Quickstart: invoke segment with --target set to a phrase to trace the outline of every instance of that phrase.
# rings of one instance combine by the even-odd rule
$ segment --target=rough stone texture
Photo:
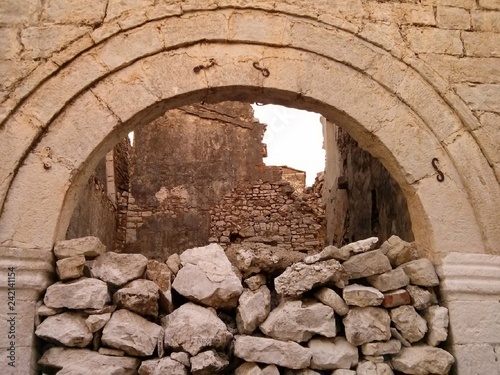
[[[188,353],[184,352],[172,352],[170,356],[172,359],[184,365],[184,366],[189,367],[190,365],[190,357]]]
[[[260,375],[263,373],[262,372],[259,366],[255,363],[249,362],[245,362],[236,369],[234,375]]]
[[[403,305],[407,305],[411,304],[411,297],[409,293],[405,290],[401,289],[402,290],[391,291],[393,292],[384,293],[384,299],[382,305],[386,308],[391,308]]]
[[[180,257],[177,253],[169,256],[166,262],[167,265],[174,275],[178,275],[177,274],[181,266],[181,262]]]
[[[380,274],[390,271],[392,268],[388,258],[379,250],[374,250],[369,252],[360,254],[353,256],[342,264],[349,275],[349,279],[358,279],[364,277]]]
[[[104,355],[118,357],[123,357],[125,356],[125,352],[121,350],[102,347],[98,349],[98,352],[99,354]]]
[[[69,374],[90,375],[106,375],[113,374],[132,375],[137,374],[137,370],[139,366],[140,362],[138,358],[109,356],[98,354],[97,352],[86,349],[69,349],[58,347],[53,347],[45,352],[39,362],[40,365],[49,367],[62,369]]]
[[[406,287],[409,283],[409,278],[406,274],[402,269],[395,269],[384,273],[379,275],[371,276],[367,278],[368,282],[374,287],[383,292],[394,290]]]
[[[111,317],[111,313],[106,313],[104,314],[97,314],[89,315],[85,321],[86,324],[91,333],[94,333],[98,331],[103,328],[106,323],[108,322]]]
[[[391,236],[383,245],[382,243],[381,249],[389,259],[393,267],[396,267],[408,262],[415,260],[419,258],[418,252],[414,243],[409,243],[403,240],[397,236]]]
[[[304,258],[304,263],[308,264],[312,264],[322,260],[335,259],[340,261],[344,261],[350,258],[350,249],[346,247],[338,248],[331,245],[326,247],[319,253],[314,255],[308,256]]]
[[[399,330],[406,340],[412,343],[421,340],[427,332],[427,324],[425,320],[416,312],[414,307],[406,305],[407,306],[401,306],[391,310],[390,312],[390,316],[396,327]]]
[[[363,354],[371,356],[380,356],[390,354],[397,354],[401,349],[401,342],[397,340],[392,339],[385,342],[375,342],[363,344],[361,348]]]
[[[140,279],[141,280],[135,280],[127,284],[113,295],[113,303],[120,308],[124,308],[144,316],[158,317],[159,286],[152,281]]]
[[[191,366],[191,373],[194,375],[211,375],[215,373],[220,373],[229,365],[229,361],[223,356],[213,350],[209,350],[198,354],[190,358]]]
[[[452,355],[442,349],[423,345],[424,346],[416,346],[409,348],[403,348],[399,354],[393,357],[391,362],[394,369],[408,374],[417,375],[426,375],[430,374],[443,375],[448,374],[451,367],[454,362],[454,359]]]
[[[263,274],[259,274],[250,277],[244,280],[244,282],[250,290],[255,291],[258,289],[262,286],[266,284],[266,276]]]
[[[311,368],[319,370],[350,369],[358,364],[358,348],[351,344],[343,337],[337,337],[334,339],[320,338],[316,338],[309,341],[308,346],[312,353]]]
[[[400,266],[405,272],[409,276],[411,283],[416,285],[428,287],[436,286],[439,284],[439,280],[434,268],[433,264],[426,258],[415,260],[404,264]]]
[[[46,340],[72,347],[86,347],[91,342],[93,337],[91,332],[85,322],[85,318],[78,314],[66,312],[61,314],[47,317],[37,328],[35,332],[36,335]]]
[[[56,262],[56,266],[57,276],[63,281],[72,279],[76,279],[83,276],[83,269],[85,265],[85,257],[82,255],[79,256],[61,259]]]
[[[356,375],[393,375],[393,371],[389,365],[385,363],[375,363],[372,361],[366,361],[359,364],[356,371]]]
[[[358,306],[360,307],[377,306],[382,304],[384,296],[378,289],[355,284],[347,286],[343,290],[343,298],[348,305]]]
[[[320,262],[310,265],[303,263],[296,263],[289,267],[279,276],[275,280],[275,287],[277,292],[282,295],[296,297],[313,288],[328,283],[346,281],[348,277],[347,273],[343,266],[334,259]]]
[[[162,325],[165,330],[165,344],[166,348],[172,348],[176,350],[183,350],[194,356],[205,348],[211,347],[223,349],[231,341],[232,337],[231,333],[227,330],[226,325],[215,315],[206,308],[190,303],[183,305],[162,319]]]
[[[180,255],[183,266],[177,274],[172,286],[178,293],[193,301],[217,308],[222,307],[235,307],[239,297],[243,290],[240,280],[233,270],[231,264],[227,258],[222,248],[216,244],[212,244],[202,248],[196,248],[187,250]]]
[[[264,285],[257,290],[256,291],[246,290],[240,295],[238,304],[236,320],[239,333],[242,334],[250,334],[266,319],[269,314],[271,306],[271,294],[268,288]]]
[[[92,259],[106,252],[106,248],[97,237],[85,237],[67,240],[59,241],[55,244],[54,249],[54,254],[58,260],[71,257],[83,255],[88,259]]]
[[[357,254],[360,253],[367,252],[367,251],[375,249],[377,243],[378,243],[379,239],[376,237],[372,237],[365,239],[354,242],[353,242],[342,247],[341,249],[346,250],[347,250],[351,253]]]
[[[275,365],[269,365],[262,369],[262,375],[280,375],[280,373],[278,369]]]
[[[412,304],[417,310],[421,310],[425,309],[433,304],[436,304],[437,302],[435,295],[429,291],[425,289],[413,285],[409,285],[406,289],[410,295],[412,302]]]
[[[348,314],[349,308],[343,299],[336,292],[329,288],[324,287],[320,289],[315,293],[315,297],[320,301],[326,305],[332,307],[336,313],[342,316]]]
[[[446,307],[436,306],[432,306],[424,311],[424,316],[427,322],[428,329],[427,342],[430,346],[437,346],[441,342],[445,341],[448,336],[448,331],[449,319],[448,310]]]
[[[391,337],[390,326],[390,320],[389,313],[384,309],[373,307],[368,307],[362,308],[358,307],[350,310],[348,314],[343,319],[345,330],[347,340],[352,344],[358,346],[370,342],[387,340]]]
[[[248,336],[236,336],[234,351],[235,356],[249,362],[256,362],[269,364],[273,364],[293,369],[303,369],[309,367],[312,355],[311,351],[294,342],[288,342],[264,338]]]
[[[58,282],[48,287],[44,299],[45,305],[52,308],[87,309],[102,309],[106,303],[110,301],[107,284],[100,280],[88,278],[83,278],[66,283]]]
[[[162,329],[159,325],[150,322],[135,313],[122,309],[114,312],[104,328],[101,340],[103,344],[109,347],[119,349],[130,355],[137,356],[150,356],[156,347],[158,339]]]
[[[96,258],[93,265],[92,272],[93,276],[117,286],[122,286],[128,282],[142,277],[145,271],[148,261],[145,256],[138,254],[120,254],[112,252],[108,252]]]
[[[148,264],[146,269],[145,278],[154,282],[158,285],[160,294],[159,299],[160,307],[165,311],[169,313],[173,311],[173,305],[171,289],[172,272],[167,264],[161,263],[155,260],[149,260]]]
[[[308,341],[313,335],[318,334],[327,337],[336,337],[336,327],[334,313],[333,309],[323,304],[316,302],[290,301],[285,301],[276,308],[272,310],[265,322],[260,325],[261,331],[272,338],[285,341],[289,340],[299,342]]]
[[[163,357],[165,358],[143,361],[139,369],[139,375],[161,375],[165,374],[174,375],[187,375],[188,373],[186,367],[182,364],[174,360],[170,357]]]
[[[339,369],[332,372],[332,375],[356,375],[356,371],[353,370]]]

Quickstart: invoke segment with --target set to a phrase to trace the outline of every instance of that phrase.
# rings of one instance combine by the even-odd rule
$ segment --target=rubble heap
[[[180,255],[174,254],[164,264],[141,255],[107,252],[97,238],[87,238],[57,242],[54,250],[60,281],[48,287],[36,310],[39,318],[35,334],[48,342],[39,363],[48,371],[60,370],[57,374],[129,374],[152,375],[168,374],[305,375],[324,374],[333,375],[448,374],[454,358],[438,346],[447,339],[448,311],[437,304],[435,289],[439,282],[431,261],[419,257],[414,245],[393,236],[376,250],[377,238],[371,238],[339,248],[330,246],[315,254],[305,255],[298,252],[277,251],[275,247],[265,245],[253,250],[237,244],[225,251],[217,244],[187,250]]]

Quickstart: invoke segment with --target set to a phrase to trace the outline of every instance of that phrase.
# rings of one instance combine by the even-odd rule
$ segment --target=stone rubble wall
[[[376,249],[378,238],[370,238],[338,248],[330,246],[308,255],[263,244],[257,249],[243,244],[231,245],[225,252],[217,243],[172,255],[164,264],[138,254],[121,254],[110,252],[94,237],[60,241],[54,247],[59,281],[49,286],[37,307],[36,335],[44,341],[44,352],[39,364],[47,371],[60,370],[58,374],[102,375],[111,373],[149,375],[171,374],[302,375],[335,375],[448,374],[454,362],[453,356],[442,348],[448,337],[448,309],[439,305],[439,279],[430,260],[420,257],[416,246],[393,236]]]

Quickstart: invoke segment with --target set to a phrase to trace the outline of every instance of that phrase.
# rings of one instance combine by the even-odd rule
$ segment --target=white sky
[[[253,104],[254,115],[261,123],[268,124],[264,138],[264,142],[267,146],[268,157],[264,159],[265,164],[279,166],[284,165],[301,170],[306,171],[306,182],[307,186],[312,185],[318,172],[324,171],[325,165],[325,152],[323,149],[323,137],[319,114],[301,110],[275,105],[268,105],[260,106]]]

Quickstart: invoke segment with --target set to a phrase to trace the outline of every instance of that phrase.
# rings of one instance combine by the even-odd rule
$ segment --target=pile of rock
[[[108,253],[95,237],[58,242],[54,249],[60,281],[50,286],[37,310],[40,318],[35,334],[51,343],[39,363],[47,369],[60,369],[59,374],[130,374],[151,375],[169,374],[304,375],[324,374],[345,375],[432,374],[447,374],[454,360],[450,354],[437,346],[447,338],[448,313],[446,308],[438,306],[434,289],[439,282],[431,262],[426,259],[419,259],[414,245],[393,237],[375,251],[376,237],[339,248],[330,246],[317,254],[306,256],[277,251],[271,246],[250,250],[241,245],[228,250],[228,256],[218,244],[192,249],[171,257],[164,263],[146,259],[143,255]]]

